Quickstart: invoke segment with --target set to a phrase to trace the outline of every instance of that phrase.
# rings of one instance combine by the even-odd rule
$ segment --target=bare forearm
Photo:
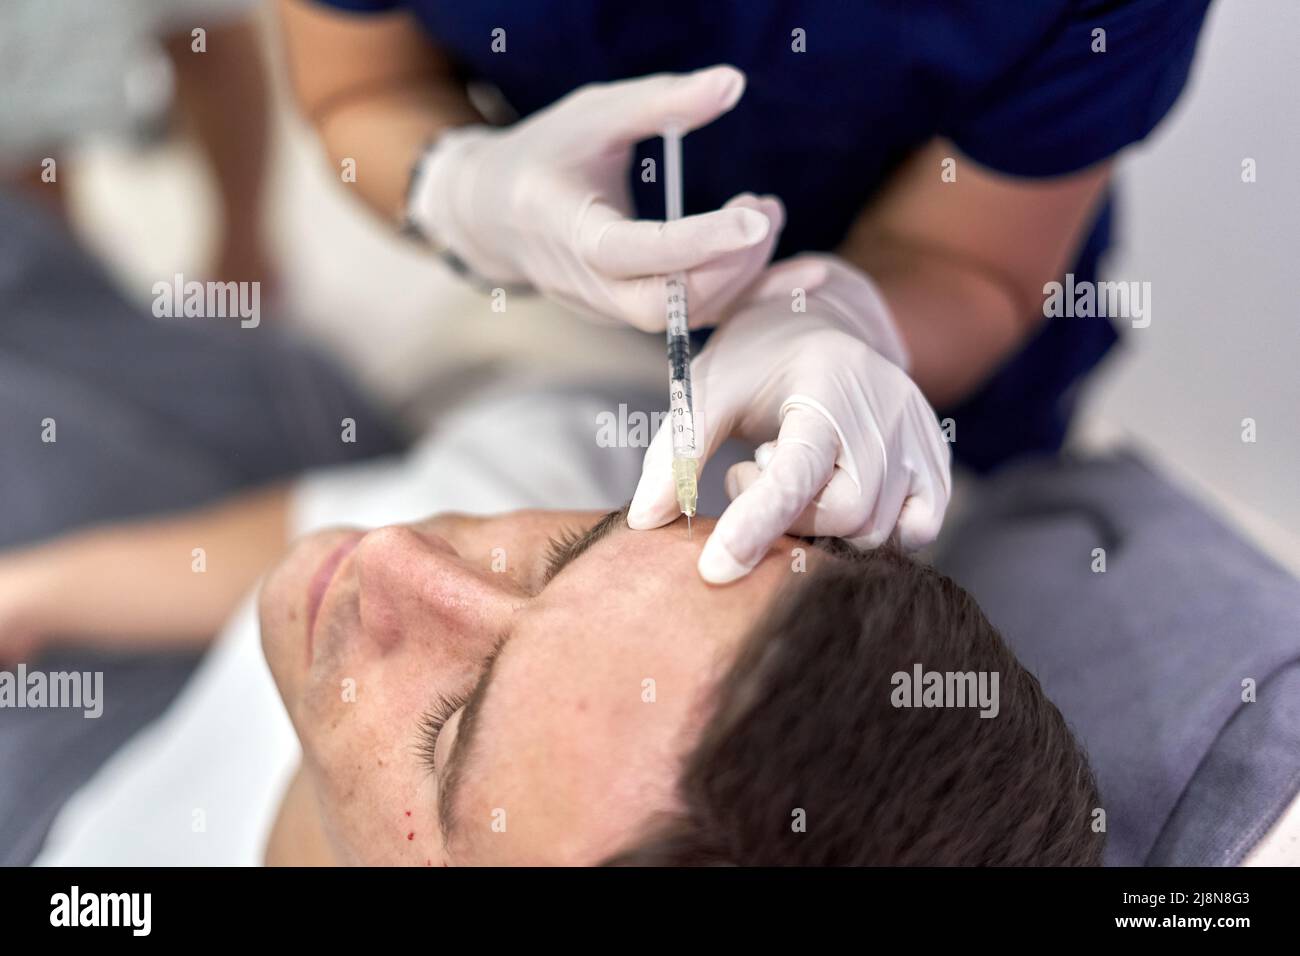
[[[317,126],[322,142],[336,170],[342,171],[345,160],[354,160],[356,172],[355,188],[368,207],[387,221],[400,222],[403,217],[407,186],[413,164],[423,148],[443,129],[479,120],[478,115],[457,91],[434,88],[384,90],[340,104],[318,119]]]
[[[269,111],[268,86],[255,23],[251,17],[210,28],[205,51],[194,52],[188,31],[167,39],[166,48],[175,67],[177,96],[185,122],[190,127],[212,171],[220,200],[225,229],[243,245],[260,241],[261,212],[268,152]],[[230,275],[221,278],[243,280],[263,277]]]
[[[245,494],[201,510],[90,529],[3,556],[0,567],[8,579],[21,581],[26,607],[23,624],[45,635],[101,641],[114,645],[200,644],[215,634],[243,596],[267,567],[284,551],[287,538],[287,487],[274,486]]]
[[[936,138],[903,163],[868,208],[863,211],[838,253],[874,277],[887,301],[913,357],[912,377],[935,406],[946,407],[972,394],[1042,325],[1042,285],[1060,276],[1076,255],[1103,198],[1110,174],[1109,162],[1053,179],[1019,179],[985,169],[962,155],[952,143]],[[958,170],[951,180],[943,174],[949,168]]]
[[[334,11],[306,0],[280,0],[279,9],[292,86],[303,114],[319,133],[327,152],[341,175],[345,159],[355,163],[355,188],[367,205],[390,222],[401,218],[409,172],[423,145],[449,127],[480,121],[451,62],[430,43],[424,30],[408,11],[361,16]]]
[[[958,261],[940,252],[883,242],[840,250],[845,259],[868,273],[876,282],[902,332],[913,362],[909,373],[935,407],[947,407],[969,396],[1036,330],[1040,313],[1016,291],[1014,285],[974,265]]]

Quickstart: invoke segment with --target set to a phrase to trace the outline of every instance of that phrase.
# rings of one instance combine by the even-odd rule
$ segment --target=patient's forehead
[[[694,568],[703,536],[688,539],[674,527],[651,533],[617,529],[552,581],[523,613],[497,661],[489,692],[485,696],[456,816],[469,831],[480,830],[473,846],[500,859],[535,856],[535,862],[588,861],[592,853],[614,853],[636,824],[654,812],[671,810],[677,768],[709,717],[712,686],[725,674],[745,636],[760,620],[773,596],[793,577],[788,552],[777,551],[749,577],[721,589],[704,584]],[[504,834],[484,828],[498,808],[514,823]]]
[[[494,684],[524,697],[544,695],[571,720],[595,723],[633,716],[655,720],[655,714],[686,707],[702,683],[726,670],[742,640],[760,620],[774,595],[794,577],[784,552],[777,550],[749,576],[725,588],[705,584],[695,567],[704,534],[688,538],[684,528],[673,526],[644,533],[618,527],[562,572],[522,612],[500,661]]]
[[[689,536],[684,521],[650,531],[633,531],[621,524],[565,569],[535,599],[530,610],[536,618],[581,610],[581,616],[565,630],[576,644],[591,644],[583,650],[627,648],[635,638],[647,654],[663,651],[676,655],[691,649],[733,639],[754,622],[774,593],[797,577],[804,564],[792,558],[792,549],[808,546],[794,538],[782,537],[752,574],[724,587],[706,584],[697,571],[697,560],[716,519],[701,519]],[[624,641],[610,644],[608,625],[620,626]]]

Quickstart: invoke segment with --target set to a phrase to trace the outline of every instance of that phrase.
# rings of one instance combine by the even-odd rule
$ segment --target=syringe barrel
[[[670,121],[665,128],[663,137],[664,145],[665,209],[667,221],[681,218],[683,214],[683,183],[681,143],[682,133],[680,124]]]
[[[688,326],[686,288],[684,275],[677,273],[669,277],[667,288],[667,355],[670,366],[670,425],[672,429],[673,449],[676,456],[694,458],[697,454],[695,439],[694,408],[691,377],[691,346]]]
[[[666,284],[667,302],[666,322],[667,354],[670,366],[670,425],[674,458],[673,473],[676,496],[683,513],[694,516],[696,505],[696,485],[698,468],[691,375],[691,353],[685,273],[678,272],[669,276]],[[667,220],[679,219],[683,214],[683,183],[681,149],[682,130],[680,124],[669,122],[664,131],[664,159],[665,211]]]
[[[667,356],[670,366],[670,382],[683,381],[690,383],[691,348],[689,335],[676,333],[670,330],[667,336]]]

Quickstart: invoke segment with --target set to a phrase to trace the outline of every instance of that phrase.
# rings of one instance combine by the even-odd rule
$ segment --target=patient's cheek
[[[443,861],[441,837],[437,821],[435,779],[413,755],[413,748],[403,749],[395,744],[410,741],[391,726],[382,738],[354,724],[345,741],[337,737],[312,759],[309,774],[320,811],[322,828],[332,852],[346,865],[442,866]],[[344,731],[347,722],[334,729],[336,735]]]
[[[289,617],[282,601],[277,600],[273,579],[268,578],[258,596],[258,623],[263,655],[288,713],[293,718],[307,679],[305,658],[293,653],[292,634],[296,625]]]

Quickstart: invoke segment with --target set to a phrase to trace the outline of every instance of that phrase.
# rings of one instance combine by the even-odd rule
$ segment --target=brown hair
[[[617,865],[1097,865],[1105,837],[1091,829],[1092,813],[1101,803],[1085,756],[1036,679],[1020,665],[969,594],[946,577],[889,547],[861,553],[840,545],[808,572],[806,580],[773,601],[770,618],[753,632],[717,689],[715,711],[678,777],[679,811],[652,822],[635,844],[606,862]],[[927,671],[998,673],[1000,710],[990,719],[964,707],[898,707],[891,700],[896,672],[911,673],[917,663]]]

